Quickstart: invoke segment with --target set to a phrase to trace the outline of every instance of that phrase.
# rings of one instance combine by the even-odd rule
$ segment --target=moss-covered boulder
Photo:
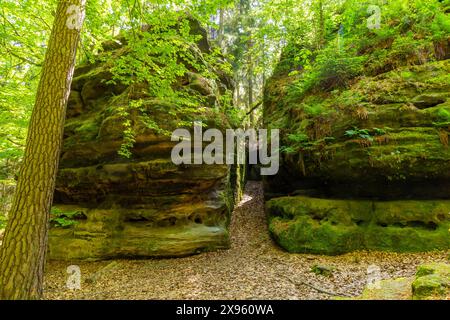
[[[122,257],[140,257],[183,256],[207,250],[229,247],[228,225],[231,211],[242,187],[245,176],[242,167],[223,165],[174,165],[171,159],[171,151],[176,142],[172,142],[170,135],[173,130],[182,127],[192,131],[192,121],[197,120],[215,128],[224,130],[233,126],[224,114],[223,104],[218,101],[232,89],[230,78],[216,66],[210,66],[209,72],[217,70],[216,79],[209,78],[192,66],[187,65],[189,71],[179,77],[174,86],[175,90],[182,91],[184,97],[194,97],[198,105],[181,108],[186,99],[178,101],[152,95],[152,89],[144,82],[135,82],[125,85],[120,81],[114,81],[114,61],[130,53],[126,43],[122,38],[123,45],[105,44],[106,51],[94,63],[81,65],[76,69],[68,105],[63,147],[54,198],[54,204],[49,241],[49,258],[54,259],[102,259]],[[195,55],[209,52],[208,39],[200,39]],[[191,31],[201,35],[205,33],[198,24],[191,21]]]
[[[402,278],[379,280],[373,285],[367,286],[363,291],[362,295],[356,298],[359,300],[443,300],[450,300],[450,265],[446,263],[431,263],[418,266],[417,271],[415,276]]]
[[[361,249],[406,252],[423,251],[438,249],[448,249],[450,245],[450,216],[450,201],[415,201],[411,200],[395,201],[341,200],[314,198],[303,196],[274,198],[267,202],[267,209],[269,213],[269,230],[276,241],[289,252],[327,254],[339,254]]]
[[[450,300],[450,265],[442,263],[431,263],[419,267],[417,271],[415,280],[412,284],[413,299],[418,300],[430,300],[443,299]]]

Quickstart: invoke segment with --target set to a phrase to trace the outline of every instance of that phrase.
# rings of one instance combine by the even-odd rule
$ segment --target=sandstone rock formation
[[[163,257],[183,256],[207,250],[227,248],[229,244],[228,225],[231,211],[244,177],[241,168],[224,165],[174,165],[171,160],[171,150],[176,143],[170,141],[170,134],[183,121],[201,120],[217,128],[231,127],[228,120],[216,107],[216,101],[225,90],[230,89],[230,82],[225,74],[219,73],[219,81],[205,78],[193,69],[178,81],[179,86],[194,94],[204,97],[205,109],[194,114],[175,112],[177,105],[151,95],[145,83],[127,85],[108,83],[112,79],[111,60],[82,65],[76,69],[68,106],[63,148],[55,193],[52,226],[49,238],[49,259],[102,259],[122,257]],[[117,154],[124,142],[124,117],[120,110],[127,110],[131,126],[136,134],[131,159]],[[111,44],[111,48],[105,45],[113,58],[127,53],[126,47]],[[151,128],[143,122],[143,117],[153,120],[159,129]],[[209,50],[207,40],[202,38],[198,46],[204,51]],[[132,101],[139,101],[139,108],[129,108]],[[198,25],[191,30],[201,30]]]
[[[266,198],[274,198],[267,203],[271,233],[281,246],[291,252],[305,252],[335,254],[362,249],[405,251],[421,251],[450,248],[450,150],[449,146],[450,118],[450,60],[443,60],[417,65],[406,66],[376,75],[355,79],[349,88],[332,92],[316,92],[297,100],[289,98],[292,79],[287,73],[275,74],[266,88],[265,111],[267,127],[281,128],[282,145],[290,148],[283,156],[279,175],[265,179]]]

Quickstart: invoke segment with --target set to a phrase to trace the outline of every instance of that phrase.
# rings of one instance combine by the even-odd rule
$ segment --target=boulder
[[[418,268],[414,282],[412,284],[412,289],[413,299],[418,300],[432,300],[441,299],[450,300],[450,265],[443,263],[432,263],[430,264],[422,265]]]
[[[422,109],[434,107],[440,104],[442,104],[446,102],[447,98],[447,93],[442,93],[444,94],[422,94],[413,98],[412,100],[412,104],[416,106],[417,108]]]
[[[375,285],[367,286],[363,291],[362,295],[356,298],[359,300],[442,300],[450,300],[450,265],[446,263],[431,263],[418,266],[417,271],[415,276],[402,278],[388,279],[377,281]]]

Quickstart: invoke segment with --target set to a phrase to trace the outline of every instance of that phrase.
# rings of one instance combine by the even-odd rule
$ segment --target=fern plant
[[[76,218],[81,214],[77,211],[75,211],[65,212],[60,209],[54,206],[51,210],[51,216],[50,223],[55,227],[67,228],[76,224],[77,223]]]
[[[345,136],[349,137],[350,138],[357,138],[373,141],[373,138],[370,133],[369,130],[365,129],[359,129],[355,127],[354,128],[345,132]]]

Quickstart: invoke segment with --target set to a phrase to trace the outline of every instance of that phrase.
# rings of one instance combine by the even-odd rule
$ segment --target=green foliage
[[[295,143],[299,143],[298,144],[306,142],[310,139],[309,138],[306,134],[302,133],[298,133],[300,134],[289,134],[288,137],[289,140]]]
[[[322,51],[317,57],[313,67],[314,71],[308,74],[305,80],[304,90],[307,91],[313,88],[318,87],[323,90],[328,91],[337,88],[347,87],[350,80],[361,74],[362,74],[365,57],[360,57],[352,55],[351,53],[333,54],[335,48],[329,48],[328,50]]]
[[[440,122],[450,122],[450,111],[442,108],[438,110],[437,115]]]
[[[369,16],[367,3],[353,0],[338,2],[334,7],[326,6],[324,14],[326,18],[325,43],[322,47],[315,48],[308,37],[300,37],[292,40],[283,53],[281,65],[284,70],[289,70],[289,76],[294,77],[289,93],[291,100],[299,101],[307,95],[312,90],[328,91],[347,87],[352,79],[361,75],[372,75],[391,70],[406,64],[418,64],[435,59],[435,45],[446,42],[446,38],[450,32],[450,21],[444,11],[445,4],[435,0],[395,0],[387,2],[377,1],[371,4],[378,5],[381,11],[381,21],[379,29],[369,29],[366,24]]]
[[[196,93],[183,91],[177,86],[177,80],[188,71],[196,71],[208,78],[216,77],[217,70],[230,71],[230,66],[223,58],[219,59],[220,52],[215,48],[207,55],[194,46],[201,36],[191,34],[189,22],[185,17],[187,11],[191,17],[204,23],[209,21],[210,15],[216,12],[219,7],[228,5],[230,1],[224,0],[215,0],[198,3],[182,0],[166,1],[164,5],[151,1],[146,2],[122,0],[95,0],[87,2],[86,19],[81,37],[81,43],[77,61],[99,63],[99,53],[105,61],[112,63],[111,70],[114,74],[113,82],[128,84],[144,82],[148,84],[148,92],[154,96],[170,100],[179,108],[167,112],[190,112],[199,113],[206,103]],[[51,0],[38,2],[4,0],[0,14],[0,128],[0,167],[4,166],[6,160],[20,162],[23,152],[29,119],[39,78],[39,74],[46,48],[46,44],[51,28],[56,0]],[[131,156],[130,151],[134,142],[134,129],[129,117],[124,117],[124,142],[119,153],[127,157]],[[105,41],[127,43],[128,54],[112,57],[101,46]],[[147,113],[140,119],[156,130],[160,129]],[[151,32],[141,32],[142,25],[151,26]],[[8,175],[17,173],[12,171]]]
[[[315,117],[327,113],[329,110],[326,109],[324,105],[320,102],[314,102],[310,103],[306,103],[302,105],[304,111],[306,115],[313,117]]]
[[[371,141],[373,140],[373,138],[367,129],[363,129],[353,128],[355,129],[347,130],[344,135],[350,138],[358,138],[365,139]]]
[[[381,136],[386,134],[387,133],[387,129],[385,128],[386,129],[378,128],[373,128],[374,134],[377,136]]]
[[[56,207],[52,207],[51,211],[51,215],[50,222],[54,227],[67,228],[72,226],[76,224],[77,222],[75,219],[81,214],[77,211],[64,212]]]
[[[306,134],[302,133],[298,133],[296,134],[290,134],[287,136],[289,144],[288,146],[282,146],[280,147],[280,151],[287,154],[295,154],[307,147],[309,144],[309,138]]]
[[[360,56],[353,56],[350,52],[336,53],[334,47],[329,47],[321,51],[317,56],[314,62],[291,87],[290,98],[295,100],[303,98],[308,93],[312,90],[319,90],[330,91],[337,88],[346,88],[349,84],[350,80],[362,74],[366,57]]]
[[[443,128],[450,127],[450,111],[442,108],[438,110],[436,114],[437,121],[432,123],[434,126],[439,128]]]
[[[280,147],[280,152],[290,155],[308,153],[314,156],[317,151],[320,155],[321,150],[323,150],[323,146],[333,142],[336,139],[333,137],[325,137],[321,139],[313,140],[310,139],[307,134],[300,132],[301,133],[288,134],[286,144]]]
[[[360,139],[364,139],[369,141],[373,141],[374,136],[381,136],[386,134],[390,128],[387,127],[383,128],[373,128],[372,130],[366,129],[360,129],[356,127],[353,128],[353,129],[345,131],[345,136],[354,139],[356,138]]]
[[[23,153],[29,118],[31,114],[42,62],[45,52],[44,42],[49,34],[53,18],[50,11],[56,1],[48,1],[41,3],[30,1],[18,1],[4,0],[1,5],[0,16],[0,149],[0,164],[1,170],[7,167],[12,170],[8,172],[8,176],[14,175]]]
[[[2,175],[2,171],[0,171],[0,229],[6,227],[7,220],[7,216],[11,206],[13,200],[14,192],[14,188],[16,181],[8,177],[10,173],[17,171],[14,169],[8,169],[7,172]]]
[[[101,56],[101,60],[108,63],[114,61],[111,70],[113,77],[109,84],[121,84],[129,86],[145,84],[145,91],[148,96],[164,102],[165,109],[161,111],[176,119],[179,114],[196,119],[208,108],[218,112],[229,112],[231,116],[236,118],[232,106],[232,99],[227,91],[222,98],[216,91],[219,101],[219,105],[213,106],[208,105],[206,99],[197,92],[189,87],[180,85],[180,78],[194,74],[205,79],[193,81],[216,81],[218,71],[226,75],[230,70],[230,64],[222,59],[220,50],[214,48],[208,52],[203,51],[196,45],[203,37],[195,30],[191,30],[193,20],[184,13],[171,10],[161,7],[153,10],[149,13],[139,12],[139,16],[149,26],[143,31],[134,29],[124,34],[124,40],[127,44],[125,53],[116,58],[112,56],[116,52],[107,52]],[[139,122],[158,133],[169,135],[168,131],[161,128],[152,118],[142,100],[130,100],[128,106],[119,106],[115,112],[122,120],[123,134],[123,142],[118,154],[130,159],[135,141],[136,131],[136,123],[131,118],[132,110],[139,110]],[[187,119],[179,122],[178,126],[192,125]],[[133,96],[133,88],[128,95]]]
[[[378,74],[405,64],[416,64],[435,59],[446,43],[450,29],[448,14],[449,2],[434,0],[376,0],[369,2],[381,8],[381,29],[367,29],[367,20],[371,14],[367,11],[369,3],[358,0],[313,0],[263,0],[259,2],[222,0],[195,1],[172,0],[161,3],[157,1],[103,0],[87,1],[87,12],[77,61],[97,63],[99,55],[110,64],[114,77],[111,82],[128,84],[146,83],[149,94],[171,103],[165,112],[175,118],[180,114],[188,114],[195,118],[209,107],[202,97],[180,87],[178,80],[189,72],[195,72],[209,79],[215,79],[218,73],[229,74],[232,70],[237,85],[236,100],[230,91],[221,96],[213,112],[225,112],[232,126],[238,126],[248,117],[243,106],[248,99],[248,80],[253,79],[255,103],[261,97],[262,87],[276,65],[275,75],[289,75],[289,101],[300,107],[307,118],[321,117],[334,107],[318,102],[304,101],[311,93],[337,91],[349,86],[355,77]],[[36,2],[3,0],[0,16],[0,174],[5,177],[15,176],[23,152],[29,119],[33,104],[56,2],[52,0]],[[163,132],[146,108],[130,104],[118,108],[123,127],[123,143],[119,152],[123,157],[130,157],[136,134],[136,125],[131,117],[132,111],[139,108],[141,115],[139,121],[157,132]],[[215,40],[222,48],[213,48],[210,53],[201,52],[195,45],[200,36],[191,34],[186,12],[211,30],[223,32]],[[127,54],[111,55],[101,47],[105,41],[127,43]],[[339,106],[359,106],[364,97],[349,95],[338,101]],[[435,123],[443,128],[447,122],[444,117]],[[212,21],[211,17],[219,18],[218,9],[223,15],[223,21]],[[448,76],[441,76],[435,83],[448,81]],[[149,28],[152,32],[142,32],[141,26]],[[241,109],[232,107],[235,102]]]

